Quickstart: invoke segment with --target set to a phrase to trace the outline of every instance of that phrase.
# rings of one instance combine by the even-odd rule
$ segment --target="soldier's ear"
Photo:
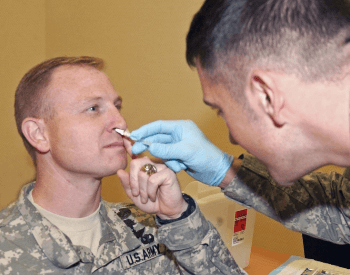
[[[49,139],[48,139],[46,131],[46,127],[45,122],[41,119],[34,118],[30,117],[23,119],[22,126],[22,132],[25,137],[29,143],[41,153],[47,153],[50,149]]]

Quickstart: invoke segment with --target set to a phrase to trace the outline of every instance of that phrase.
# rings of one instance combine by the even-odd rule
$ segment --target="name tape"
[[[129,253],[125,254],[121,256],[122,264],[124,269],[128,269],[134,266],[138,265],[155,258],[164,254],[165,252],[165,246],[161,244],[157,243],[159,244],[155,244],[135,250]]]

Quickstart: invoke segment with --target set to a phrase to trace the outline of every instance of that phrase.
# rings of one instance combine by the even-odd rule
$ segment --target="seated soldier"
[[[36,166],[36,180],[24,186],[17,201],[9,206],[0,213],[0,274],[7,274],[246,274],[237,265],[215,229],[203,216],[192,198],[181,193],[175,174],[163,164],[154,164],[147,158],[134,159],[130,166],[130,174],[123,170],[127,165],[127,153],[131,148],[131,143],[116,132],[116,128],[125,130],[127,125],[120,112],[122,100],[116,92],[107,76],[102,72],[103,60],[91,57],[58,57],[46,61],[34,67],[23,77],[16,91],[15,114],[18,130]],[[118,173],[128,194],[139,209],[132,204],[107,202],[101,199],[101,178]],[[145,173],[143,167],[149,163],[156,173]],[[145,183],[150,187],[146,192],[150,199],[144,199]],[[139,183],[140,189],[134,190]],[[150,214],[156,214],[156,220]]]

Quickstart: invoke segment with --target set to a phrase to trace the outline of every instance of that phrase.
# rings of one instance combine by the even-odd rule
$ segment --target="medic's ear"
[[[283,117],[282,112],[284,105],[284,98],[282,93],[278,88],[278,86],[274,80],[275,76],[271,73],[260,70],[256,70],[251,74],[250,83],[251,93],[256,100],[258,100],[258,104],[263,108],[264,112],[270,116],[276,126],[281,126],[286,123]]]
[[[23,134],[26,138],[29,143],[41,153],[45,153],[49,151],[50,147],[49,145],[49,141],[46,135],[45,128],[45,124],[43,120],[41,119],[34,118],[30,117],[23,119],[22,126],[22,132]]]

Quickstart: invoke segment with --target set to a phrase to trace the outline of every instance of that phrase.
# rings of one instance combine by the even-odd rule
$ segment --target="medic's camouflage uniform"
[[[295,181],[293,185],[289,187],[283,187],[274,182],[267,170],[257,159],[250,155],[244,155],[241,168],[238,171],[237,175],[223,191],[226,196],[231,199],[252,207],[258,211],[281,223],[288,228],[295,231],[299,231],[305,234],[340,244],[350,243],[350,180],[333,171],[330,175],[322,173],[313,173]]]
[[[68,237],[39,213],[28,199],[28,194],[33,187],[34,183],[24,186],[18,200],[0,213],[0,274],[123,274],[127,275],[148,274],[246,274],[237,265],[222,241],[217,231],[203,216],[197,206],[189,217],[165,225],[161,225],[157,232],[153,216],[143,213],[132,204],[120,203],[110,203],[102,201],[100,211],[100,216],[102,228],[102,236],[96,258],[85,246],[74,246]]]

